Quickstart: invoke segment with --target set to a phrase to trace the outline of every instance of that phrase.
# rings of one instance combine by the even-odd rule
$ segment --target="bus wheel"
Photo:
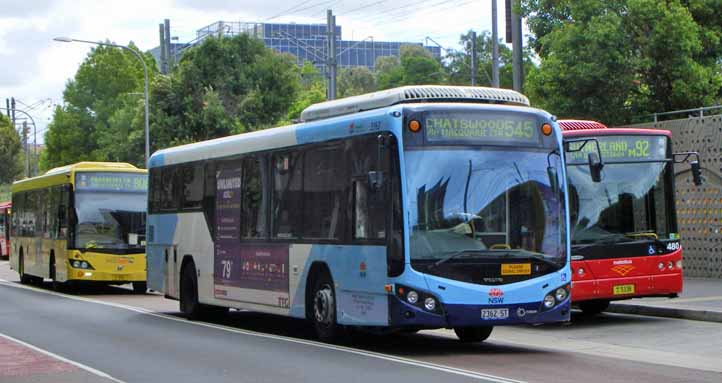
[[[337,324],[336,301],[335,292],[331,278],[327,272],[322,272],[314,279],[312,298],[313,296],[311,319],[314,325],[317,336],[321,341],[330,342],[340,340],[345,334],[343,326]]]
[[[482,327],[455,327],[454,331],[461,342],[466,343],[473,343],[482,342],[486,340],[490,335],[493,329],[493,326],[484,326]]]
[[[21,248],[19,255],[19,260],[18,271],[20,278],[21,285],[22,284],[26,284],[24,285],[31,284],[33,281],[33,277],[24,273],[24,258],[22,249]]]
[[[133,292],[136,294],[145,294],[147,291],[147,282],[133,282],[132,284]]]
[[[579,307],[583,314],[589,316],[593,316],[598,314],[604,311],[609,307],[610,301],[606,300],[592,300],[579,303]]]
[[[198,300],[197,279],[193,262],[184,265],[181,274],[180,298],[179,300],[181,312],[190,320],[199,320],[202,316],[202,307]]]

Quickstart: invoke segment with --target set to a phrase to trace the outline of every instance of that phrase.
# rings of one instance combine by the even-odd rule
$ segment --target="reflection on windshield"
[[[101,250],[105,249],[127,251],[143,250],[145,243],[145,225],[147,197],[145,193],[131,192],[76,192],[75,197],[75,207],[77,218],[75,233],[76,248]]]
[[[587,167],[583,165],[573,165],[568,167],[567,172],[569,180],[570,206],[570,214],[572,230],[572,244],[619,241],[623,242],[656,238],[667,238],[676,231],[671,204],[671,177],[669,165],[663,162],[648,163],[606,164],[602,172],[602,181],[598,183],[592,182]]]
[[[547,150],[536,151],[426,148],[421,150],[408,150],[405,154],[411,229],[411,259],[442,260],[448,256],[461,257],[465,254],[484,257],[508,256],[515,253],[528,258],[532,252],[562,263],[564,258],[563,233],[563,197],[551,189],[547,167]],[[550,156],[551,165],[557,168],[558,174],[562,174],[558,156]]]

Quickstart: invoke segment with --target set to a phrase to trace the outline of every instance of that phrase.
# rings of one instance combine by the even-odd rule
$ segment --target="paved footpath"
[[[57,382],[76,383],[96,383],[113,382],[113,380],[99,376],[75,364],[55,355],[45,352],[18,340],[0,334],[0,382],[7,383],[31,382],[36,383],[53,383]]]
[[[679,298],[644,298],[613,302],[607,311],[610,312],[675,318],[717,322],[722,322],[722,279],[685,278],[683,291]]]

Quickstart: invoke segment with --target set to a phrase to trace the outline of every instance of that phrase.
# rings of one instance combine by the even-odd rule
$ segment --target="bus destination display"
[[[666,158],[666,138],[662,136],[598,136],[597,138],[603,161],[625,161],[648,160],[662,160]],[[580,150],[567,153],[569,163],[586,163],[588,153],[592,152],[596,152],[596,144],[592,141],[588,141]],[[578,142],[570,143],[570,149],[575,150],[583,144]]]
[[[426,138],[429,143],[462,143],[516,145],[537,145],[540,141],[539,123],[536,118],[520,114],[480,113],[438,112],[430,112],[425,115],[424,127],[426,134]]]
[[[75,189],[80,190],[115,191],[139,191],[146,192],[148,185],[148,178],[146,174],[134,173],[104,172],[92,173],[81,172],[76,174],[76,180]]]

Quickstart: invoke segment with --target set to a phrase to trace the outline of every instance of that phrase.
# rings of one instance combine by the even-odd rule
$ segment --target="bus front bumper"
[[[431,313],[409,304],[394,296],[389,296],[389,313],[391,326],[398,327],[437,328],[471,327],[505,325],[546,323],[568,321],[570,317],[570,302],[569,298],[550,309],[542,310],[542,302],[515,304],[487,305],[459,304],[443,304],[443,312],[439,314]],[[498,310],[500,309],[507,314],[506,318],[494,319],[482,319],[483,310]]]
[[[682,273],[665,274],[651,275],[631,277],[599,279],[582,281],[573,281],[572,288],[572,294],[573,302],[578,302],[598,299],[619,300],[642,297],[659,296],[675,296],[682,291],[683,283]],[[633,286],[633,292],[629,292],[631,288],[628,286]]]
[[[94,270],[70,269],[68,271],[68,280],[79,281],[100,282],[110,284],[123,284],[133,282],[142,282],[146,281],[146,275],[145,271],[137,272],[120,273],[116,272],[106,272]]]

